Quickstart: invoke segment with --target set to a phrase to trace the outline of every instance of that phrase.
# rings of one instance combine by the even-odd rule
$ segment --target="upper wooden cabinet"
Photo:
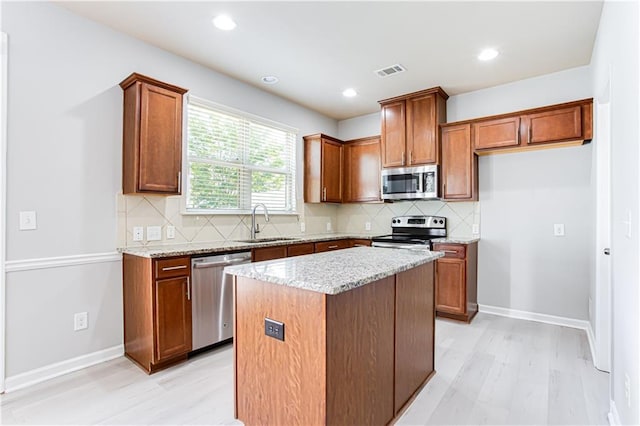
[[[182,133],[182,117],[183,95],[188,90],[161,82],[139,74],[133,73],[120,84],[124,92],[123,141],[123,194],[138,193],[181,194]]]
[[[451,126],[449,125],[442,125],[442,161],[441,174],[443,199],[448,200],[478,200],[477,181],[477,157],[474,153],[471,144],[471,123]]]
[[[382,167],[399,167],[426,164],[438,164],[440,159],[439,133],[438,124],[446,122],[446,102],[448,95],[439,87],[438,87],[381,101],[381,139]]]
[[[343,142],[322,134],[304,136],[304,202],[312,203],[325,202],[339,203],[342,202],[343,161]]]
[[[344,144],[344,187],[343,202],[357,202],[380,201],[380,136],[371,137],[348,141]]]
[[[506,151],[517,151],[540,148],[581,144],[592,139],[592,99],[583,100],[510,113],[491,117],[487,117],[450,124],[460,124],[471,123],[472,131],[473,145],[478,154]]]

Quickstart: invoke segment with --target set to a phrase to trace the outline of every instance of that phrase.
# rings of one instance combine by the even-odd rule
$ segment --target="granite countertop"
[[[275,241],[268,241],[253,243],[249,243],[237,241],[223,241],[200,243],[189,243],[170,245],[161,245],[141,247],[131,247],[119,249],[119,252],[149,258],[159,258],[163,257],[221,253],[234,251],[249,250],[254,248],[269,247],[302,243],[311,242],[317,242],[342,239],[372,239],[370,235],[335,233],[331,234],[304,235],[292,237],[282,237],[290,239]]]
[[[431,240],[434,243],[440,243],[461,244],[470,244],[476,242],[477,242],[481,239],[478,237],[447,237],[445,238],[439,238]]]
[[[374,247],[357,247],[353,248],[247,264],[225,267],[225,273],[272,283],[287,286],[333,295],[341,293],[432,261],[444,256],[444,253],[425,250],[416,250]]]

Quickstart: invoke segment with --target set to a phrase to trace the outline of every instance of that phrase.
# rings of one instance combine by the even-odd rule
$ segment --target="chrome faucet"
[[[250,237],[252,240],[256,238],[256,234],[260,232],[259,224],[256,223],[256,209],[260,206],[262,206],[264,210],[265,220],[267,223],[269,220],[269,216],[267,207],[262,203],[257,203],[253,208],[251,218],[252,216],[251,233],[251,237]]]

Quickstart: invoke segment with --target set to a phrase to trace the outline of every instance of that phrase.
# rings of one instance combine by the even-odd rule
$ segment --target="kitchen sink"
[[[240,240],[236,240],[237,242],[250,243],[255,243],[272,242],[287,241],[291,241],[298,240],[298,238],[280,237],[274,237],[270,238],[262,238],[252,239]]]

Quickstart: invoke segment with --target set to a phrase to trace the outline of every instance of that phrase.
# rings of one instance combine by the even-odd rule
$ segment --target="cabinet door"
[[[274,247],[270,247],[258,248],[252,250],[252,262],[256,262],[269,260],[283,258],[287,256],[287,246],[278,246]]]
[[[412,98],[406,100],[407,129],[406,134],[407,160],[407,165],[436,164],[439,159],[437,140],[438,124],[436,121],[436,97],[435,93]]]
[[[470,124],[442,128],[442,166],[441,171],[443,186],[443,198],[453,200],[473,200],[477,199],[477,191],[476,187],[477,177],[477,160],[471,148],[471,141]]]
[[[192,346],[192,328],[191,301],[189,295],[189,277],[183,277],[161,280],[157,280],[155,284],[155,363],[161,362],[176,356],[188,353]]]
[[[139,162],[138,191],[146,191],[162,193],[180,194],[182,133],[182,95],[172,91],[142,82],[141,88]]]
[[[343,146],[341,143],[323,139],[322,144],[322,201],[327,202],[334,202],[338,203],[342,202],[342,168]]]
[[[519,146],[520,117],[511,117],[502,119],[490,120],[473,123],[474,145],[475,149],[481,149],[498,148]]]
[[[331,241],[327,241],[315,243],[315,252],[321,252],[345,249],[350,247],[350,240],[335,240]]]
[[[527,144],[533,144],[577,140],[582,139],[582,134],[581,105],[569,108],[564,108],[535,114],[527,115],[523,117],[527,127]]]
[[[436,310],[449,313],[460,314],[465,314],[466,310],[465,261],[460,259],[441,258],[436,261]]]
[[[406,133],[405,110],[405,100],[386,104],[381,107],[381,133],[382,167],[396,167],[405,165]]]
[[[303,243],[299,244],[291,245],[287,246],[287,257],[293,257],[297,256],[310,254],[314,253],[314,243]]]
[[[380,138],[375,138],[361,141],[347,143],[344,147],[344,159],[345,187],[343,202],[357,202],[376,201],[380,200]]]

